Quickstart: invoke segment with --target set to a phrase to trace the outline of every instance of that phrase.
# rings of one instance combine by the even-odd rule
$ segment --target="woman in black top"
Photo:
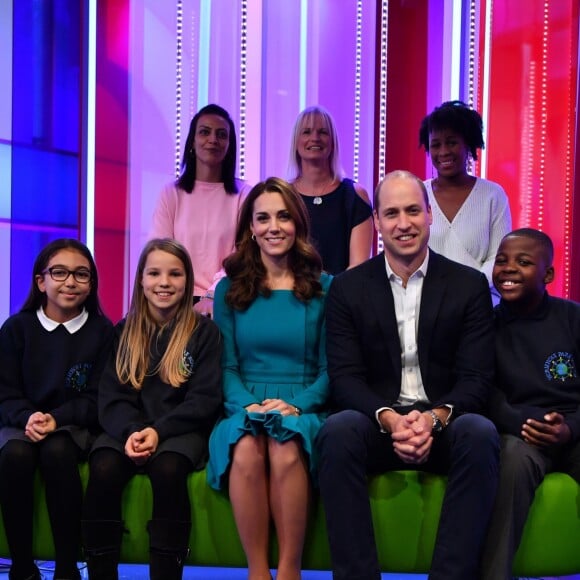
[[[311,237],[323,260],[323,269],[332,274],[337,274],[366,260],[371,256],[373,236],[372,210],[367,192],[357,183],[344,177],[340,161],[338,138],[334,122],[329,112],[319,106],[307,108],[299,114],[294,129],[289,162],[289,179],[304,200],[309,213],[311,224]]]

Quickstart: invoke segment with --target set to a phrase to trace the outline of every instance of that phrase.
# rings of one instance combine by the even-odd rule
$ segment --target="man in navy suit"
[[[442,257],[428,248],[431,211],[425,186],[420,179],[407,171],[396,171],[384,176],[374,194],[374,220],[384,242],[384,253],[335,278],[327,299],[327,353],[333,411],[319,434],[320,465],[319,470],[320,487],[326,515],[335,580],[372,580],[381,578],[367,490],[368,474],[405,469],[417,469],[449,474],[429,578],[433,580],[476,580],[479,576],[479,560],[498,480],[499,437],[493,424],[478,413],[484,409],[493,376],[494,356],[492,305],[487,279],[482,273]],[[397,534],[397,521],[392,521],[392,533]]]

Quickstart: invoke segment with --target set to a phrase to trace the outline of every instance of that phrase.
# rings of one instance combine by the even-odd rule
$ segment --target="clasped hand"
[[[529,418],[522,426],[521,434],[523,439],[531,445],[539,447],[546,447],[566,444],[571,439],[571,434],[569,426],[565,423],[564,416],[556,412],[552,412],[544,415],[544,421],[539,421]]]
[[[142,430],[132,433],[128,438],[125,445],[125,452],[128,457],[133,460],[135,464],[140,465],[144,464],[155,452],[158,446],[159,438],[156,430],[151,427],[148,427]]]
[[[428,415],[417,410],[414,410],[404,416],[392,411],[387,412],[395,415],[395,417],[389,416],[389,428],[391,435],[394,450],[397,455],[403,462],[413,464],[422,464],[426,462],[429,456],[433,441],[432,430],[432,420]]]
[[[34,442],[38,442],[42,440],[50,433],[56,429],[56,422],[51,414],[39,412],[32,413],[29,418],[25,427],[25,435]]]
[[[255,403],[246,407],[246,411],[251,412],[266,413],[272,411],[277,411],[284,416],[296,414],[296,406],[287,403],[281,399],[264,399],[261,404]]]

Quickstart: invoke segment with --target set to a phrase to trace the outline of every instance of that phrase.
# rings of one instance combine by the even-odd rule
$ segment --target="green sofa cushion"
[[[446,477],[423,472],[399,471],[372,477],[369,483],[369,492],[381,567],[385,572],[424,573],[429,569],[446,482]],[[514,574],[520,576],[565,575],[580,572],[580,551],[576,545],[580,536],[580,487],[569,475],[553,473],[548,475],[536,494],[514,565]],[[187,563],[201,566],[245,567],[245,560],[227,495],[207,487],[204,470],[190,475],[189,480],[192,513],[191,552]],[[144,563],[148,561],[148,537],[145,526],[151,516],[152,494],[149,479],[145,476],[135,476],[126,488],[123,500],[124,521],[127,529],[122,546],[122,561],[129,563]],[[330,569],[330,558],[323,509],[320,501],[315,501],[307,534],[303,560],[304,569]],[[36,482],[36,506],[34,518],[34,555],[39,559],[54,560],[54,550],[42,483],[38,476]],[[0,524],[0,557],[9,557],[4,528]],[[80,468],[85,485],[88,477],[88,466],[84,463]],[[277,547],[274,538],[271,549],[272,563],[276,560]]]

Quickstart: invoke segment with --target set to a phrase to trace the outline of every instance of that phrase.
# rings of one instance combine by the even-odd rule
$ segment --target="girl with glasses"
[[[6,321],[0,330],[0,489],[0,504],[12,562],[9,576],[11,580],[37,579],[41,577],[33,558],[33,488],[35,472],[39,469],[46,487],[46,497],[56,556],[54,577],[61,579],[80,579],[77,563],[80,549],[80,522],[82,491],[78,463],[84,459],[98,431],[96,387],[100,370],[108,352],[112,335],[112,323],[103,315],[98,298],[98,276],[94,260],[86,246],[74,239],[57,239],[42,249],[34,264],[30,292],[21,310]]]

